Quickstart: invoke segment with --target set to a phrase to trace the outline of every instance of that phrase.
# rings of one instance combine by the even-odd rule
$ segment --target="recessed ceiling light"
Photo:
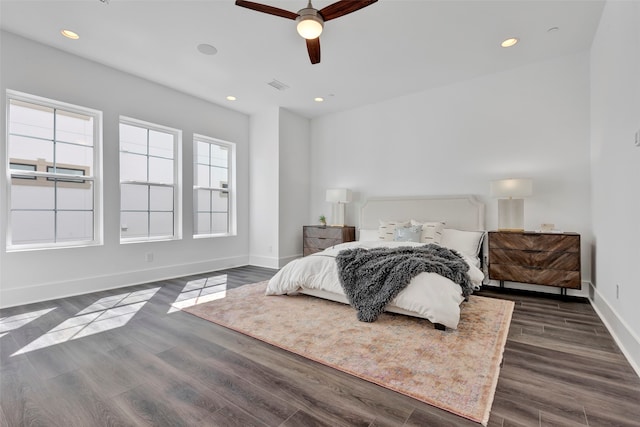
[[[508,38],[501,43],[501,46],[505,48],[514,46],[514,45],[518,43],[518,38]]]
[[[235,101],[238,99],[234,96],[229,95],[229,96],[226,97],[227,100],[231,101]]]
[[[79,35],[73,31],[67,29],[63,29],[59,32],[65,37],[75,40],[79,39]]]
[[[213,46],[209,44],[200,44],[197,46],[197,50],[201,53],[207,55],[214,55],[218,52],[216,48]]]
[[[318,97],[314,98],[314,101],[317,102],[323,102],[324,100],[325,99],[321,97]]]

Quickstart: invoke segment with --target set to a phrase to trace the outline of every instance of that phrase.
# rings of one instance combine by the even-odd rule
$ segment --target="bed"
[[[343,261],[342,255],[357,251],[401,251],[408,247],[421,248],[435,245],[455,250],[468,266],[468,277],[473,289],[479,289],[484,278],[481,267],[482,245],[484,234],[484,205],[473,196],[459,196],[370,198],[361,207],[358,240],[333,246],[315,254],[294,260],[283,267],[269,282],[266,291],[267,295],[305,294],[346,304],[350,304],[339,278],[338,263]],[[403,289],[384,307],[385,311],[428,319],[439,329],[457,329],[460,316],[460,306],[465,299],[463,287],[452,280],[432,272],[421,272],[411,279],[408,285]]]

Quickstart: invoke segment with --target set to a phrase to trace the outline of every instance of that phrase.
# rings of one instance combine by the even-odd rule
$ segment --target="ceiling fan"
[[[314,8],[309,0],[307,7],[300,10],[297,13],[267,5],[245,0],[236,0],[235,5],[265,13],[297,21],[297,31],[302,37],[306,39],[307,50],[312,64],[316,64],[320,62],[320,44],[319,37],[323,29],[324,22],[343,16],[363,8],[376,2],[378,0],[341,0],[327,6],[319,10]]]

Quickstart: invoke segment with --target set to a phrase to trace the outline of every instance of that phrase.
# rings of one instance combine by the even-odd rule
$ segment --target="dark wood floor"
[[[0,426],[351,426],[478,426],[454,415],[310,361],[179,311],[169,313],[172,302],[189,297],[184,288],[197,290],[201,279],[208,277],[230,288],[271,278],[275,271],[256,267],[247,267],[1,310],[3,328],[0,335]],[[489,426],[640,426],[640,381],[588,303],[486,290],[482,295],[515,300],[516,304]]]

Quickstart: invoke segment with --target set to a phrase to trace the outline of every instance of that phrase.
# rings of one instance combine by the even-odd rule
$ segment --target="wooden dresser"
[[[335,245],[346,242],[350,242],[355,240],[355,226],[321,226],[303,226],[303,255],[306,256],[318,252]]]
[[[576,233],[503,232],[499,231],[490,231],[489,236],[489,279],[499,280],[501,287],[508,281],[558,287],[562,288],[561,293],[566,294],[566,289],[581,289],[580,235]]]

